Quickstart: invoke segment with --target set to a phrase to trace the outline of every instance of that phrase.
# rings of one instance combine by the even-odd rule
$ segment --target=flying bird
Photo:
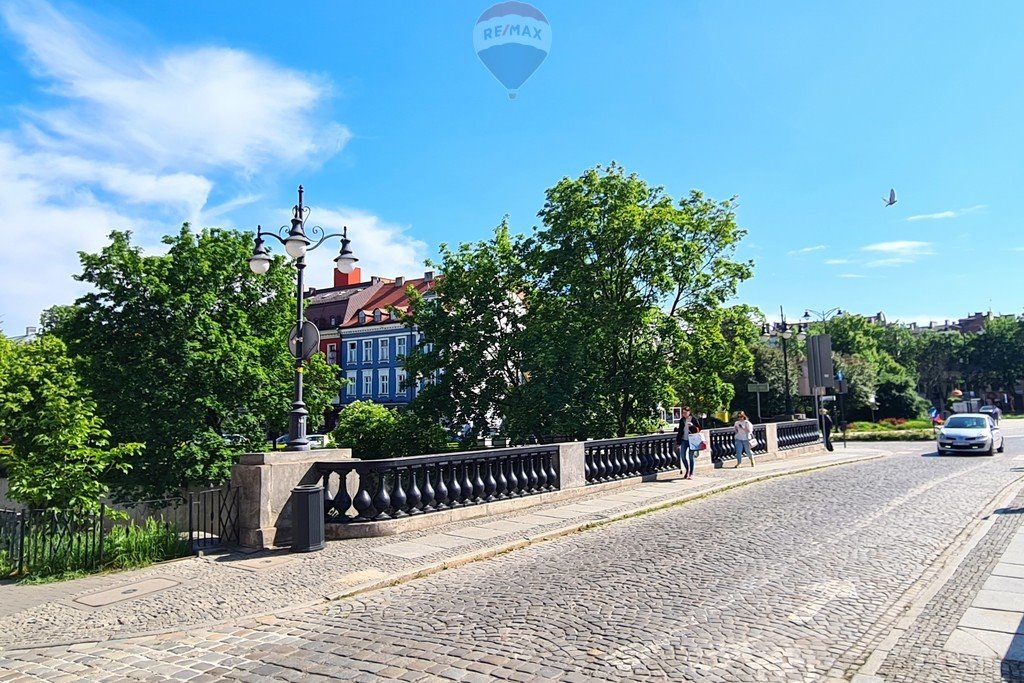
[[[890,191],[888,199],[884,198],[882,199],[886,206],[890,206],[894,205],[897,201],[896,194],[894,189],[890,189]]]

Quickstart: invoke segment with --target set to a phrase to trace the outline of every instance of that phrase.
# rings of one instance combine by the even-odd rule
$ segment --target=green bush
[[[850,441],[930,441],[935,439],[934,430],[930,429],[880,429],[848,432],[846,438]],[[841,436],[835,435],[833,441],[839,440]]]
[[[355,401],[340,412],[337,426],[332,435],[338,447],[351,448],[355,457],[362,459],[379,459],[445,452],[448,448],[448,435],[440,425],[426,418],[421,417],[412,412],[399,412],[368,401]]]
[[[904,420],[897,422],[889,422],[882,420],[876,423],[861,421],[850,423],[848,426],[848,432],[889,431],[897,431],[926,429],[930,430],[932,426],[929,420],[921,419],[913,419],[911,420]]]

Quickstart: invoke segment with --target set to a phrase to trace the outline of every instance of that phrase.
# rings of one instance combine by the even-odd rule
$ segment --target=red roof
[[[367,321],[361,325],[381,324],[391,322],[389,313],[392,307],[405,312],[411,304],[407,290],[411,287],[422,295],[436,287],[436,279],[419,278],[405,281],[400,286],[393,281],[383,282],[366,290],[367,297],[359,297],[358,305],[353,296],[348,308],[344,321],[338,326],[347,328],[361,326],[358,316],[360,310],[365,312]],[[373,320],[373,314],[378,308],[381,312],[382,318],[379,323]]]

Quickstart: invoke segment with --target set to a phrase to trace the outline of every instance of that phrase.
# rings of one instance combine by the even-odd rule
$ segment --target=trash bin
[[[323,487],[318,484],[296,486],[292,491],[292,552],[309,552],[323,549],[325,542],[324,513],[324,502]]]

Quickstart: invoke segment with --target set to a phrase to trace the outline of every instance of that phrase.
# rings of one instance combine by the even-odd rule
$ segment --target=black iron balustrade
[[[393,519],[537,494],[558,489],[558,447],[549,445],[363,461],[321,462],[315,463],[325,490],[325,520],[329,523],[353,523]],[[354,475],[354,495],[349,492],[348,481]]]
[[[756,454],[763,454],[768,452],[767,433],[767,428],[763,425],[754,425],[753,437],[757,443],[752,447],[752,451]]]
[[[726,428],[718,428],[707,430],[707,434],[712,462],[720,462],[724,460],[735,458],[735,430],[731,427]]]
[[[811,419],[791,422],[779,423],[777,429],[778,446],[779,450],[785,450],[805,445],[819,442],[821,437],[816,420]]]
[[[676,435],[672,433],[629,438],[588,441],[584,444],[586,484],[594,484],[653,474],[679,467],[678,453],[675,443]]]

